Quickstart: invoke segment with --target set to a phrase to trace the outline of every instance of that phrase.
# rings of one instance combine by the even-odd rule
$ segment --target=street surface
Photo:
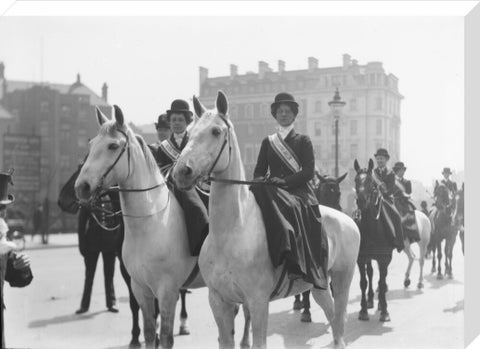
[[[84,278],[84,263],[76,245],[77,239],[75,234],[51,235],[49,246],[43,246],[27,237],[27,252],[30,256],[34,279],[29,287],[18,289],[5,284],[5,330],[7,347],[24,348],[98,348],[102,349],[127,348],[130,340],[131,322],[127,288],[121,276],[117,259],[115,275],[115,287],[119,312],[115,314],[106,311],[103,279],[103,261],[99,260],[92,295],[90,311],[82,315],[73,314],[79,308]],[[432,260],[427,260],[424,268],[425,288],[421,291],[416,290],[419,270],[418,263],[414,262],[411,279],[412,283],[409,289],[403,288],[403,278],[407,264],[407,255],[394,252],[393,260],[389,268],[387,300],[392,321],[384,324],[378,321],[379,313],[370,308],[370,322],[361,322],[357,320],[360,302],[359,273],[356,273],[351,287],[345,338],[348,348],[463,348],[464,286],[464,263],[460,241],[457,237],[454,253],[453,267],[454,279],[438,281],[430,272]],[[312,301],[312,324],[300,323],[300,312],[292,310],[293,298],[271,302],[267,343],[270,348],[332,348],[332,334],[321,308]],[[175,325],[175,348],[217,348],[217,329],[208,303],[207,288],[192,291],[187,297],[187,306],[191,336],[178,336],[178,316],[180,308],[178,303]],[[241,310],[236,320],[236,336],[237,348],[243,331],[243,314]],[[374,284],[378,283],[378,270],[374,264]],[[415,244],[414,250],[418,256],[418,249]]]

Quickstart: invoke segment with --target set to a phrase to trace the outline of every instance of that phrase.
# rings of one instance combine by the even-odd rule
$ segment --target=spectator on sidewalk
[[[25,254],[13,252],[14,244],[6,240],[6,236],[9,229],[5,221],[6,209],[6,205],[13,203],[14,199],[13,195],[7,194],[8,184],[11,180],[11,173],[0,173],[0,280],[1,302],[0,318],[2,335],[2,348],[6,347],[5,343],[4,330],[4,293],[3,291],[4,281],[7,281],[11,287],[24,287],[30,284],[33,278],[30,266],[30,258]]]
[[[85,207],[81,207],[79,213],[78,229],[79,247],[80,252],[84,259],[86,269],[85,274],[85,281],[81,305],[75,314],[82,314],[89,310],[93,282],[99,255],[101,253],[103,258],[105,291],[106,295],[106,305],[109,312],[117,313],[118,309],[114,307],[116,302],[113,279],[115,266],[117,237],[117,230],[107,230],[102,227],[111,227],[115,226],[116,218],[109,218],[104,212],[100,213],[95,213],[98,220],[102,226],[99,225],[92,215],[90,210]],[[105,194],[99,203],[103,209],[113,211],[109,196]]]

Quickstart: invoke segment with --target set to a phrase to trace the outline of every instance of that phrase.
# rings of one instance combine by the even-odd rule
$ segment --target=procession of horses
[[[324,263],[318,270],[318,280],[325,278],[326,284],[317,284],[300,277],[292,277],[287,258],[281,265],[274,265],[271,258],[271,245],[265,213],[258,203],[252,187],[275,187],[275,182],[247,180],[234,125],[236,115],[230,115],[226,95],[219,90],[214,109],[208,109],[194,96],[194,119],[188,126],[188,141],[167,174],[163,174],[146,142],[132,131],[118,106],[114,105],[114,117],[110,120],[97,108],[96,117],[100,127],[98,135],[91,140],[89,152],[75,182],[75,191],[80,204],[94,208],[98,198],[108,192],[117,193],[120,202],[116,215],[120,210],[124,232],[122,259],[130,277],[128,281],[133,321],[131,347],[139,347],[138,305],[143,315],[143,331],[146,348],[172,348],[174,343],[174,320],[177,301],[182,290],[181,329],[188,334],[185,290],[208,287],[208,299],[218,330],[218,344],[221,349],[235,347],[234,320],[242,305],[245,322],[240,344],[242,348],[266,348],[269,302],[295,296],[294,309],[303,309],[300,321],[311,322],[309,295],[322,308],[331,327],[334,348],[345,348],[345,328],[351,283],[357,266],[360,273],[361,302],[358,318],[362,322],[370,319],[368,309],[374,308],[373,261],[377,261],[379,274],[378,289],[379,321],[389,321],[387,273],[394,249],[405,252],[409,260],[403,285],[408,288],[414,259],[419,260],[418,290],[424,287],[424,262],[428,255],[432,257],[432,272],[437,272],[437,279],[453,278],[452,253],[456,238],[460,232],[463,252],[464,230],[463,185],[452,198],[451,191],[442,183],[437,183],[435,204],[428,215],[416,209],[413,216],[418,230],[418,239],[393,237],[386,232],[392,222],[382,216],[390,207],[376,176],[372,159],[363,167],[355,160],[355,187],[357,207],[352,217],[342,212],[340,204],[340,183],[347,174],[337,178],[315,174],[315,193],[319,203],[316,214],[320,222],[327,246],[324,252],[320,245],[311,245],[301,240],[304,235],[293,232],[292,237],[303,249],[296,252],[304,259],[318,257],[321,250]],[[196,190],[199,183],[209,182],[208,213],[208,233],[197,256],[192,253],[184,210],[173,190]],[[417,242],[420,251],[417,257],[410,246]],[[445,267],[442,271],[442,243],[444,239]],[[271,137],[272,145],[277,141],[282,154],[282,141]],[[157,315],[160,325],[157,330]]]

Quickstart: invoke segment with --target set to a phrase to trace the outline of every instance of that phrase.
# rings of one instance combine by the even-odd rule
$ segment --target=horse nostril
[[[91,188],[89,183],[85,182],[84,182],[80,184],[78,188],[78,193],[80,197],[78,198],[82,198],[85,199],[90,197],[91,193]]]
[[[191,167],[187,165],[185,165],[182,172],[183,172],[184,175],[187,176],[191,175],[192,173],[193,172]]]

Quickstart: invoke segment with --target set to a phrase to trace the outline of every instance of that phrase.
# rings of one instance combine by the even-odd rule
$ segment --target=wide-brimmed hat
[[[13,184],[11,178],[11,172],[0,172],[0,205],[5,205],[13,203],[15,199],[13,195],[7,193],[8,189],[8,184]]]
[[[444,167],[446,168],[443,168],[442,174],[447,174],[451,175],[452,173],[450,168],[448,167]]]
[[[280,104],[285,104],[294,105],[297,109],[298,110],[299,105],[291,94],[284,92],[283,92],[276,95],[274,101],[271,105],[271,112],[274,117],[275,117],[275,113],[277,109]]]
[[[404,164],[403,162],[396,162],[393,167],[393,170],[394,172],[399,170],[402,169],[406,170],[407,169]]]
[[[167,117],[167,115],[168,114],[164,113],[160,115],[159,114],[157,122],[155,124],[155,128],[157,129],[161,128],[165,128],[169,129],[170,127],[170,123]]]
[[[383,156],[387,158],[388,160],[390,157],[390,156],[388,152],[385,148],[379,148],[374,155],[375,157],[379,156]]]
[[[193,114],[190,110],[190,107],[187,101],[180,99],[176,99],[171,103],[171,107],[168,111],[167,109],[167,116],[169,121],[169,119],[171,114],[174,113],[183,113],[187,119],[187,123],[191,121],[191,118]]]

